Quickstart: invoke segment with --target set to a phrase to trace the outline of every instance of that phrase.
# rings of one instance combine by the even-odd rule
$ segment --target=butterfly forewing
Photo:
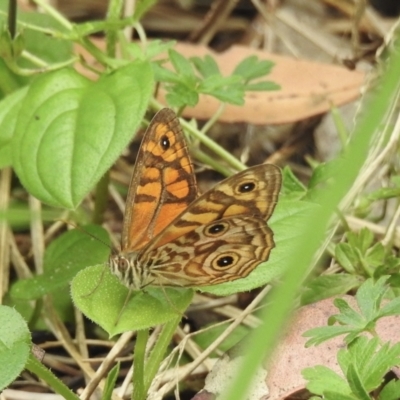
[[[195,200],[197,196],[197,189],[194,172],[182,130],[176,116],[171,109],[163,109],[157,113],[151,122],[143,138],[138,154],[127,198],[126,204],[122,237],[122,251],[134,251],[141,248],[161,231]]]

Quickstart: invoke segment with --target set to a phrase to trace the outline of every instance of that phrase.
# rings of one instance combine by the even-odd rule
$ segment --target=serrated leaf
[[[302,372],[303,377],[309,382],[306,385],[307,389],[313,393],[323,396],[327,388],[335,388],[337,393],[340,393],[344,395],[349,395],[351,392],[350,388],[347,382],[340,376],[335,372],[328,368],[322,365],[309,368],[305,368]]]
[[[243,77],[247,81],[264,76],[270,73],[271,69],[275,65],[272,61],[262,60],[263,61],[258,60],[257,56],[254,55],[246,58],[236,66],[233,72],[234,75],[239,75]]]
[[[30,333],[25,320],[21,316],[15,309],[0,304],[0,390],[2,390],[17,378],[24,369],[30,354],[31,340]]]
[[[396,315],[400,315],[400,297],[396,297],[396,298],[392,300],[381,308],[378,313],[378,316],[381,317]]]
[[[94,265],[106,261],[110,251],[108,234],[104,229],[98,226],[86,226],[83,231],[77,229],[69,231],[65,233],[52,242],[45,252],[44,261],[44,273],[29,279],[20,280],[13,285],[11,289],[11,297],[16,300],[32,300],[37,299],[48,293],[53,293],[67,287],[72,278],[81,270],[87,266]]]
[[[109,269],[102,265],[98,265],[87,268],[79,273],[73,280],[71,286],[72,297],[76,305],[85,315],[103,328],[111,336],[131,330],[140,330],[150,328],[176,318],[176,314],[183,313],[192,300],[193,291],[189,289],[149,288],[144,291],[131,292],[120,282],[116,276],[112,275]]]
[[[343,299],[338,298],[334,300],[334,304],[339,310],[341,314],[334,315],[335,320],[342,324],[346,324],[352,326],[363,327],[366,322],[362,316],[349,305],[347,301]]]
[[[362,283],[362,279],[359,276],[347,274],[336,274],[332,275],[323,275],[319,276],[307,283],[305,290],[301,297],[301,304],[303,305],[308,304],[337,295],[342,295],[357,287]]]
[[[193,63],[198,72],[200,73],[203,78],[207,78],[214,75],[221,75],[218,64],[216,62],[210,55],[206,55],[203,59],[199,57],[191,57],[190,59]]]
[[[353,249],[348,243],[340,243],[335,246],[335,257],[338,263],[350,274],[354,274],[356,270],[355,267],[358,262],[358,258]]]
[[[383,276],[374,283],[374,279],[369,279],[361,285],[356,294],[356,298],[358,306],[361,312],[368,321],[372,320],[376,317],[383,297],[386,291],[387,291],[386,282],[388,280],[388,276]]]
[[[32,83],[21,105],[14,138],[12,142],[14,167],[20,179],[29,192],[44,202],[52,205],[72,208],[76,207],[112,164],[132,137],[140,122],[151,94],[152,84],[151,67],[145,62],[134,62],[102,78],[98,82],[90,83],[72,70],[65,69],[41,76]]]
[[[357,397],[360,400],[370,400],[370,398],[363,384],[362,380],[361,380],[356,367],[352,364],[350,364],[347,373],[347,378],[350,386],[353,392]]]
[[[192,65],[189,60],[182,55],[176,51],[172,49],[171,48],[168,52],[170,62],[171,62],[175,69],[178,74],[182,77],[190,77],[190,79],[195,81],[195,76],[194,71]]]
[[[351,332],[351,328],[347,326],[339,326],[327,326],[315,328],[309,330],[303,333],[303,337],[311,337],[311,339],[306,342],[305,347],[309,347],[313,345],[318,345],[323,342],[333,338],[337,336]]]

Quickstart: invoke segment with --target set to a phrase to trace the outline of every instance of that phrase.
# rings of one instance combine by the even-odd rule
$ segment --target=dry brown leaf
[[[241,46],[232,46],[228,51],[218,54],[205,47],[184,43],[177,43],[175,49],[186,57],[199,56],[210,54],[214,57],[224,75],[230,74],[236,65],[247,57],[255,55],[261,60],[270,60],[276,64],[266,79],[273,81],[281,86],[281,90],[265,92],[251,92],[246,95],[244,106],[227,105],[224,112],[219,120],[225,122],[245,122],[255,124],[274,124],[294,122],[328,111],[332,105],[338,106],[352,101],[358,97],[365,78],[365,74],[357,71],[350,71],[342,67],[303,60],[299,60]],[[199,104],[194,108],[185,108],[183,116],[206,120],[212,117],[218,109],[219,101],[209,96],[202,96]]]
[[[224,53],[214,53],[208,47],[179,42],[174,48],[186,57],[212,55],[225,76],[231,73],[235,66],[247,57],[255,55],[261,60],[272,60],[275,64],[271,74],[265,79],[273,81],[281,86],[281,90],[266,92],[251,92],[246,95],[244,106],[237,106],[227,105],[219,120],[225,122],[245,122],[255,124],[274,124],[294,122],[328,111],[332,105],[338,106],[352,101],[358,97],[366,74],[356,71],[350,71],[342,67],[302,60],[297,60],[289,57],[276,55],[242,46],[234,46]],[[190,117],[206,120],[212,117],[220,105],[219,101],[209,96],[201,96],[200,103],[194,108],[185,108],[183,116]],[[99,48],[104,48],[104,41],[98,39],[94,41]],[[87,53],[84,57],[90,66],[93,62]],[[79,66],[78,71],[92,78],[83,68]],[[160,100],[165,104],[164,93],[160,91]]]

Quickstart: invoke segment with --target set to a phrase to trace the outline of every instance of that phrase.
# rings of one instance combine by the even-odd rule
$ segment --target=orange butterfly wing
[[[193,168],[182,130],[176,116],[171,109],[162,109],[153,118],[143,138],[138,154],[127,198],[124,218],[121,248],[122,251],[138,251],[160,232],[197,198],[197,187]]]

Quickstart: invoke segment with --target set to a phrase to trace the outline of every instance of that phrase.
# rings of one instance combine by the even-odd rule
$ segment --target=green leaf
[[[205,55],[203,59],[199,57],[191,57],[190,59],[194,65],[197,70],[203,78],[207,78],[214,75],[221,75],[221,73],[218,65],[214,59],[214,58],[209,55]]]
[[[364,318],[356,311],[349,305],[347,301],[343,299],[338,298],[334,300],[334,305],[339,309],[340,313],[333,316],[335,320],[341,324],[346,324],[352,326],[363,327],[366,322]]]
[[[301,300],[301,305],[309,304],[337,295],[342,295],[357,287],[362,283],[362,279],[359,276],[347,274],[335,274],[333,275],[322,275],[315,278],[308,283],[307,284],[304,292],[302,293]]]
[[[307,190],[301,181],[293,174],[292,170],[288,167],[284,167],[282,174],[283,181],[282,190],[282,195],[287,196],[293,199],[298,199],[302,198],[306,194]]]
[[[350,364],[347,373],[347,379],[352,391],[357,397],[358,399],[363,400],[370,400],[370,398],[367,392],[359,375],[356,367],[352,364]]]
[[[331,339],[337,336],[348,333],[353,330],[347,326],[335,326],[327,326],[315,328],[309,330],[303,333],[303,337],[311,337],[311,339],[306,342],[305,347],[309,347],[313,345],[318,345],[323,342]]]
[[[17,378],[24,369],[30,354],[31,340],[29,330],[25,321],[15,309],[6,306],[0,305],[0,391],[5,388]]]
[[[182,55],[176,51],[172,49],[171,48],[168,52],[170,60],[178,75],[182,78],[186,78],[185,81],[188,79],[191,82],[195,83],[196,79],[192,65],[189,60]]]
[[[112,400],[112,396],[120,370],[120,363],[118,362],[110,371],[107,376],[101,400]]]
[[[11,141],[13,137],[17,120],[18,113],[23,99],[26,96],[27,90],[26,86],[12,93],[0,102],[0,168],[10,166],[12,162],[12,154]]]
[[[174,85],[172,90],[167,93],[166,98],[169,105],[173,107],[180,108],[184,106],[195,106],[199,100],[199,96],[196,90],[193,90],[187,87],[186,85],[178,83],[179,84]]]
[[[348,384],[343,377],[340,376],[335,372],[328,368],[324,366],[316,366],[311,368],[305,368],[302,372],[303,377],[309,382],[305,385],[310,392],[323,396],[328,388],[335,388],[335,392],[339,394],[346,395],[351,395],[351,390]]]
[[[384,386],[378,397],[378,400],[397,400],[399,399],[400,387],[400,380],[397,380],[393,379]]]
[[[98,265],[87,268],[79,273],[73,280],[71,286],[71,294],[76,305],[85,315],[103,328],[111,336],[130,330],[142,330],[164,323],[176,317],[178,313],[183,313],[192,300],[193,291],[189,289],[149,288],[144,291],[131,292],[120,282],[116,276],[112,275],[109,269],[102,265]]]
[[[256,55],[245,58],[241,63],[239,63],[236,67],[233,72],[234,75],[239,75],[243,77],[247,81],[264,76],[270,73],[272,68],[275,64],[271,61],[264,60],[259,61]]]
[[[351,246],[347,243],[340,243],[335,246],[335,257],[339,264],[350,274],[355,274],[356,270],[356,266],[358,265],[359,261],[357,254]]]
[[[386,283],[388,277],[386,276],[379,278],[375,284],[373,279],[368,279],[359,289],[356,294],[356,300],[361,312],[368,321],[374,320],[377,316],[382,299],[384,295],[387,290]]]
[[[132,137],[132,133],[137,129],[151,96],[152,82],[151,67],[145,62],[134,62],[102,78],[97,83],[90,83],[72,70],[65,69],[41,76],[32,83],[21,105],[15,135],[12,142],[14,167],[23,184],[31,194],[48,204],[70,208],[76,207],[112,164]]]
[[[379,317],[383,317],[395,315],[400,315],[400,297],[396,297],[396,298],[392,300],[388,303],[386,304],[379,310],[378,315]]]
[[[79,271],[88,266],[97,264],[106,260],[110,252],[110,247],[108,234],[103,228],[96,226],[86,226],[83,231],[77,229],[66,232],[51,243],[47,249],[44,256],[44,273],[33,278],[21,280],[15,283],[11,289],[11,297],[16,300],[32,300],[37,299],[48,293],[54,293],[66,287],[72,279]],[[93,238],[98,238],[98,241]]]
[[[277,90],[281,89],[281,86],[271,81],[261,81],[263,82],[259,82],[250,84],[246,84],[244,87],[245,91],[270,91]]]

